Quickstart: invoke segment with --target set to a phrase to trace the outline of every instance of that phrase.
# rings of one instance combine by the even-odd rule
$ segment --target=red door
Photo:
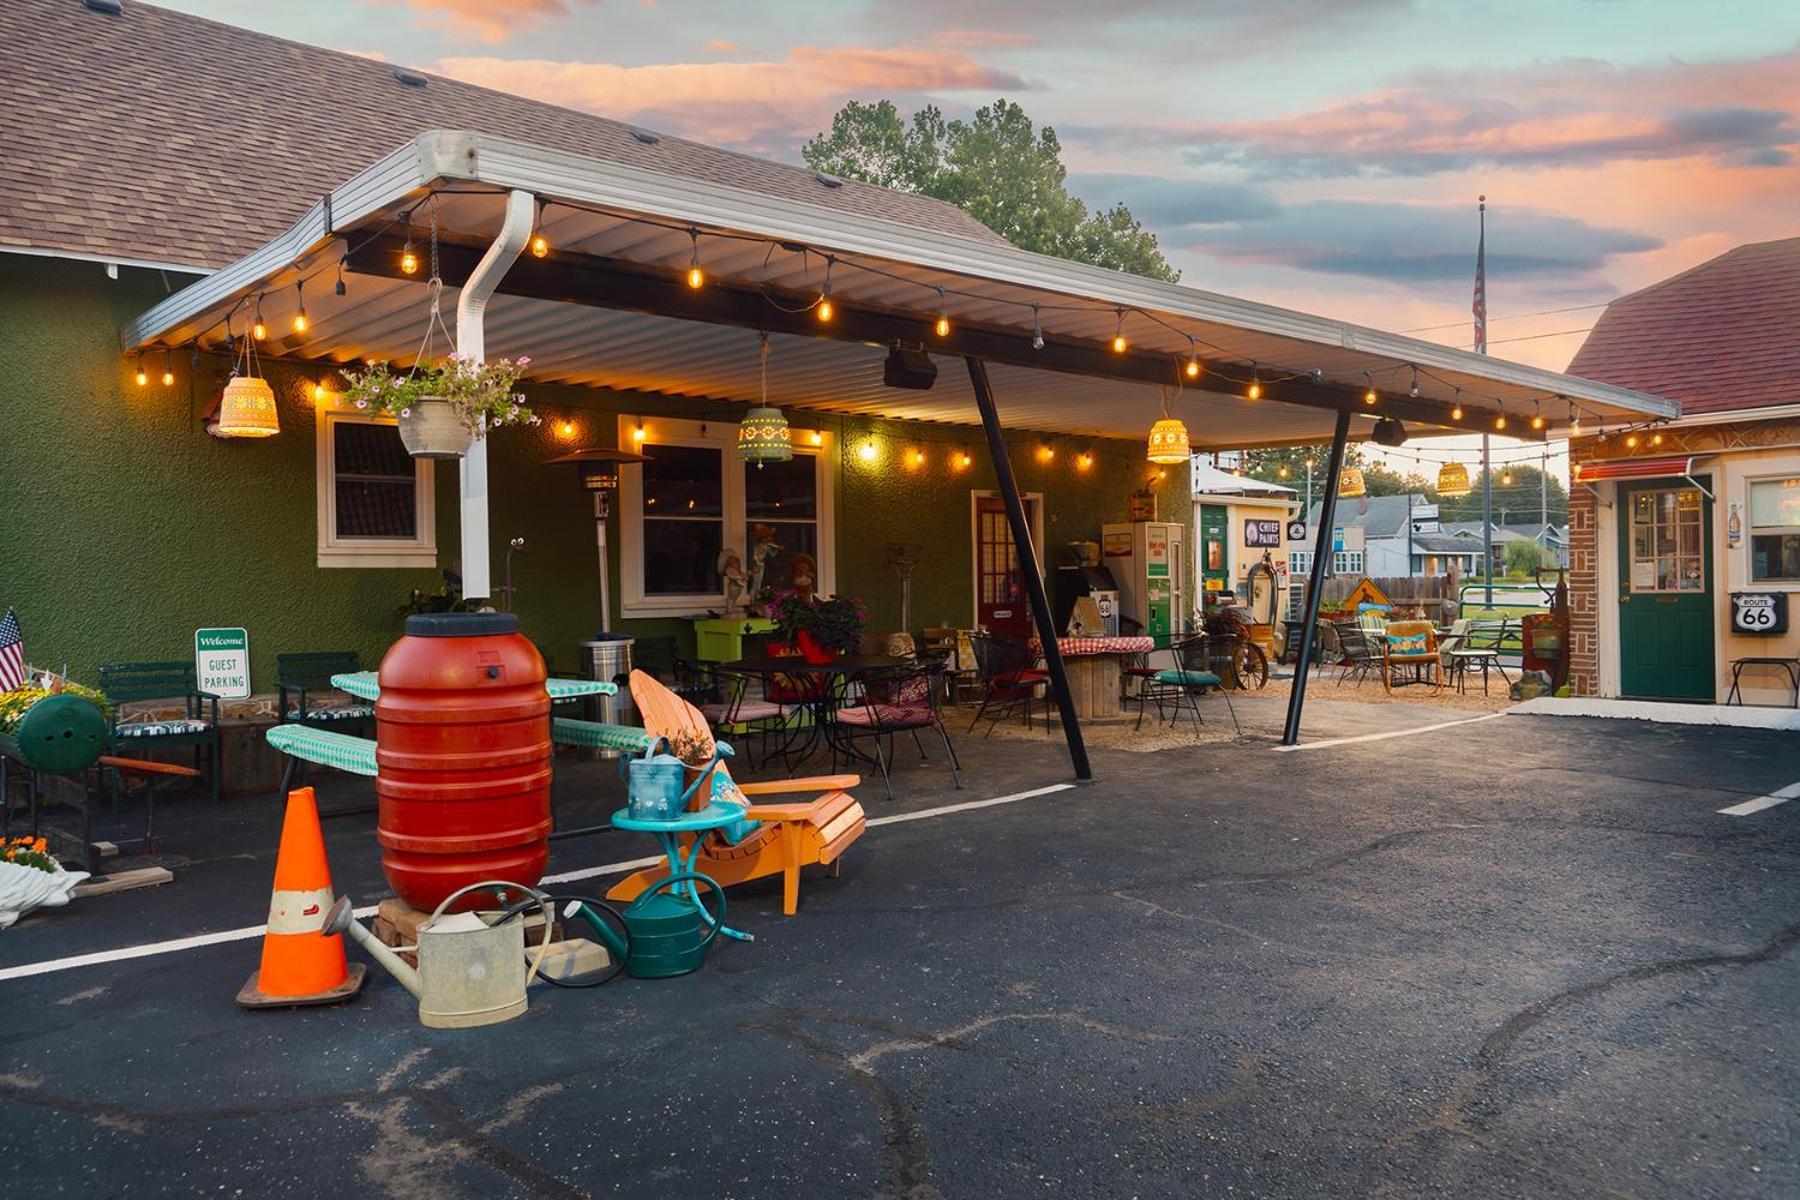
[[[974,546],[977,595],[977,622],[991,632],[1023,639],[1030,637],[1032,626],[1028,599],[1020,570],[1017,552],[1003,500],[995,497],[976,497]],[[1035,520],[1035,501],[1027,498],[1023,501],[1028,528]]]

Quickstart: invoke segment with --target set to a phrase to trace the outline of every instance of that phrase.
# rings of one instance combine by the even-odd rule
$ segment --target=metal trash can
[[[628,678],[633,666],[633,647],[635,639],[629,636],[608,634],[599,639],[580,642],[581,660],[590,678],[613,682],[619,687],[616,695],[598,697],[599,720],[605,723],[623,725],[635,724],[636,716],[629,690]],[[621,752],[611,749],[601,749],[597,756],[604,758],[617,758]]]

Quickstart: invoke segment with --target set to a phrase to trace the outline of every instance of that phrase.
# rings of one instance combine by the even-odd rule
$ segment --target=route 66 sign
[[[1788,596],[1785,592],[1741,593],[1732,593],[1732,629],[1735,634],[1770,635],[1785,633],[1788,625]]]

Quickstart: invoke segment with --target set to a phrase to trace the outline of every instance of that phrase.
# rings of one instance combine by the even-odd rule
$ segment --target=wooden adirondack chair
[[[865,811],[847,790],[860,784],[860,776],[845,774],[732,785],[747,798],[802,792],[816,793],[815,798],[797,803],[749,804],[744,817],[761,825],[734,845],[719,830],[706,833],[691,866],[726,887],[780,873],[784,879],[783,913],[792,917],[797,911],[801,867],[816,863],[838,869],[841,854],[865,829]],[[672,739],[678,733],[696,733],[710,740],[710,727],[697,709],[646,673],[634,669],[630,677],[631,695],[649,734]],[[631,901],[668,874],[666,863],[633,873],[605,893],[608,900]],[[711,783],[696,789],[693,807],[704,808],[713,795]],[[712,770],[728,772],[721,761]]]

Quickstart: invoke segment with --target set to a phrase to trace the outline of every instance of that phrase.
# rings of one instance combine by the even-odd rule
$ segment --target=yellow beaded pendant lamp
[[[1341,470],[1338,494],[1340,498],[1352,498],[1364,496],[1367,492],[1363,471],[1357,465],[1345,465]]]
[[[1472,489],[1468,470],[1463,464],[1452,462],[1442,465],[1437,477],[1436,492],[1441,497],[1459,497],[1469,495]]]
[[[1189,435],[1184,423],[1172,415],[1168,393],[1165,387],[1162,398],[1162,417],[1153,424],[1148,437],[1147,460],[1153,463],[1170,465],[1188,462],[1192,453]]]
[[[760,335],[761,381],[761,403],[749,410],[739,427],[737,452],[741,461],[754,464],[760,469],[765,462],[787,462],[794,458],[790,425],[781,410],[768,404],[767,387],[767,362],[771,347],[765,333]]]
[[[280,431],[278,411],[272,387],[259,374],[260,366],[253,337],[244,337],[242,350],[235,358],[233,374],[225,386],[212,432],[220,438],[262,438],[277,435]]]

